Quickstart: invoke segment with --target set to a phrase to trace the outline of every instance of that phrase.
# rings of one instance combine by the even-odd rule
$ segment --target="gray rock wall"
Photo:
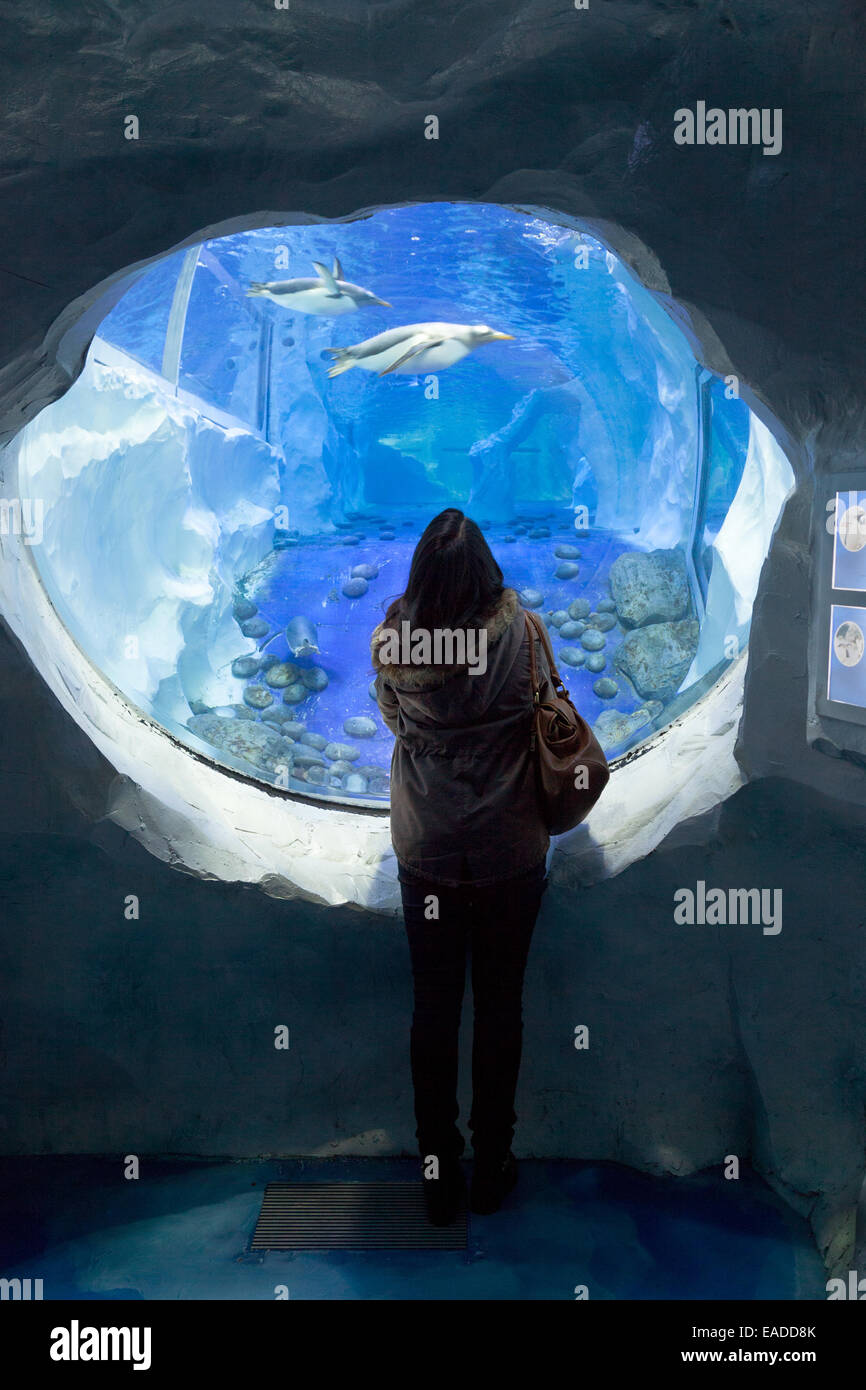
[[[683,1172],[742,1153],[811,1217],[830,1264],[846,1259],[864,1152],[862,860],[866,780],[860,765],[810,748],[809,685],[813,502],[822,515],[827,469],[862,462],[866,360],[863,260],[864,12],[854,0],[593,1],[585,13],[566,0],[370,4],[345,0],[281,11],[235,0],[169,5],[127,0],[103,9],[38,2],[12,6],[4,20],[4,147],[0,176],[0,438],[6,439],[68,384],[96,319],[55,364],[56,320],[73,323],[93,285],[229,219],[264,213],[342,217],[366,207],[414,199],[473,198],[539,205],[596,220],[651,286],[670,289],[709,366],[738,373],[753,404],[779,420],[801,482],[781,521],[756,604],[739,759],[754,782],[716,814],[689,825],[645,862],[575,898],[550,896],[530,971],[520,1151],[614,1158],[656,1171]],[[407,1061],[408,967],[398,928],[380,919],[289,904],[179,878],[99,820],[112,796],[112,776],[9,646],[3,668],[3,865],[14,930],[5,936],[3,1148],[9,1152],[115,1150],[239,1153],[406,1147],[412,1142]],[[777,939],[746,928],[673,928],[672,889],[696,881],[783,887],[787,914]],[[696,102],[783,108],[784,150],[775,158],[752,149],[680,148],[672,143],[673,111]],[[263,1044],[263,1034],[285,1020],[294,1043],[283,1061]],[[146,915],[131,928],[118,907],[124,892],[141,892]],[[572,1048],[573,1027],[588,1021],[594,1041],[587,1055]],[[139,117],[140,140],[124,140],[124,117]],[[439,141],[423,139],[428,115],[440,119]]]

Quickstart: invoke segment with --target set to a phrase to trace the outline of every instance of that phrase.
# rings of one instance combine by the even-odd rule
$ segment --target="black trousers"
[[[530,943],[547,879],[544,861],[525,874],[483,888],[471,884],[449,887],[419,878],[400,867],[401,893],[414,982],[414,1006],[410,1050],[419,1149],[422,1156],[460,1157],[466,1144],[457,1126],[458,1035],[465,985],[467,947],[471,951],[474,1018],[472,1061],[473,1102],[469,1122],[475,1156],[505,1157],[512,1143],[516,1118],[514,1102],[522,1049],[522,989]]]

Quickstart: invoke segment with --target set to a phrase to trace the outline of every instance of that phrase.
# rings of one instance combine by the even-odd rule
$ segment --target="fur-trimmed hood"
[[[393,640],[393,634],[401,635],[401,624],[398,620],[390,625],[385,622],[379,624],[371,635],[371,656],[374,669],[386,676],[390,685],[403,690],[424,690],[443,685],[454,677],[470,670],[468,664],[398,664],[381,660],[383,644]],[[496,609],[483,624],[478,625],[477,632],[486,632],[486,646],[487,652],[496,645],[511,626],[521,607],[517,593],[512,588],[505,588]],[[412,635],[410,630],[409,641],[411,646]]]

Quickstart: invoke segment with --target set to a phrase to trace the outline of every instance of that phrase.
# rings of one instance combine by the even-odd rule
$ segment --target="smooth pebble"
[[[297,681],[299,674],[299,668],[290,662],[277,662],[268,669],[265,678],[269,687],[276,689],[283,689]]]
[[[569,666],[575,667],[583,665],[585,660],[585,653],[579,649],[574,647],[563,647],[558,654],[560,661]]]
[[[599,697],[605,699],[612,699],[618,692],[619,687],[616,681],[609,677],[603,677],[593,683],[593,691]]]
[[[353,763],[360,757],[360,751],[352,746],[337,742],[331,742],[326,745],[324,750],[326,757],[331,760],[338,760]]]
[[[308,767],[316,765],[325,767],[325,759],[322,753],[316,750],[308,748],[303,749],[298,744],[293,751],[293,761],[295,766],[302,767]]]
[[[273,696],[270,691],[261,686],[250,686],[244,692],[244,701],[250,708],[259,710],[267,708],[273,701]]]
[[[315,666],[311,668],[301,670],[300,675],[300,680],[309,691],[320,692],[326,689],[329,684],[329,678],[326,672],[320,667]]]
[[[538,590],[531,588],[520,590],[518,596],[522,604],[529,609],[536,609],[541,607],[544,601],[544,595]]]
[[[344,720],[343,727],[344,733],[354,738],[366,738],[375,737],[377,733],[377,727],[373,719],[366,716],[355,716]]]
[[[305,731],[298,737],[298,742],[302,745],[310,747],[320,751],[324,750],[328,745],[328,739],[322,735],[311,731]]]
[[[342,593],[349,598],[358,598],[364,595],[368,589],[368,584],[367,580],[361,577],[357,577],[349,579],[342,584]]]

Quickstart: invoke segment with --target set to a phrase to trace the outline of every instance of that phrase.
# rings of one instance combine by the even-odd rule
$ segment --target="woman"
[[[414,982],[414,1009],[410,1048],[417,1128],[428,1214],[435,1225],[453,1221],[466,1193],[460,1158],[466,1144],[457,1127],[458,1032],[464,989],[467,944],[471,946],[474,1023],[472,1062],[473,1102],[469,1122],[475,1159],[469,1204],[474,1212],[494,1212],[518,1178],[512,1149],[514,1102],[522,1045],[522,986],[530,941],[546,883],[545,862],[550,841],[539,811],[530,739],[533,710],[528,640],[523,610],[514,590],[504,587],[502,573],[476,523],[450,508],[431,520],[415,550],[406,591],[393,602],[371,639],[377,699],[383,718],[396,737],[391,770],[391,833],[397,859]],[[535,643],[540,681],[551,678],[546,656]]]

